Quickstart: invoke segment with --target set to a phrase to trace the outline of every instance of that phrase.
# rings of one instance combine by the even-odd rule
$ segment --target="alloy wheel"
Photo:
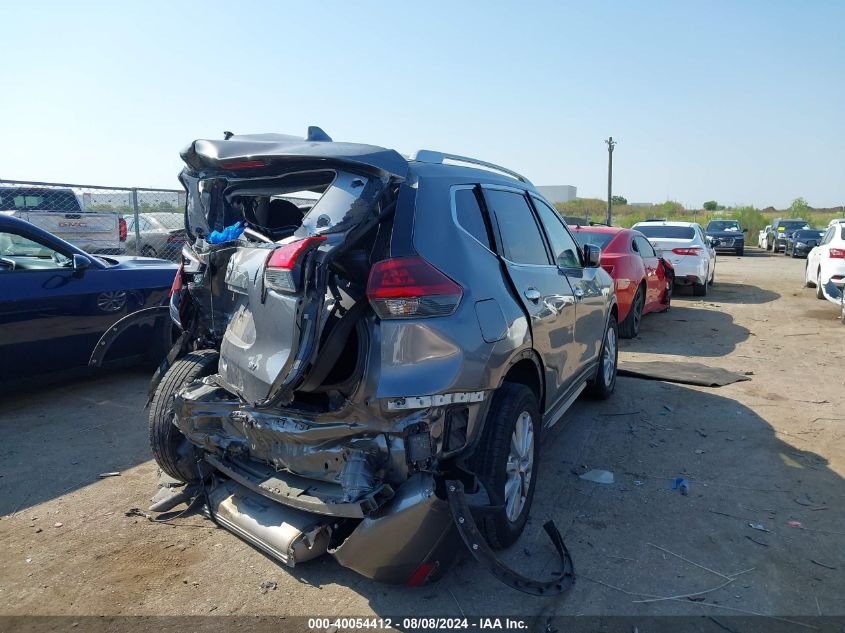
[[[602,363],[603,369],[603,378],[606,386],[611,386],[615,370],[616,360],[616,347],[617,349],[616,333],[614,329],[610,328],[607,332],[607,336],[604,347]]]
[[[505,497],[505,508],[509,522],[514,522],[518,519],[526,501],[529,492],[533,468],[534,454],[534,433],[532,416],[526,411],[522,411],[518,416],[512,437],[506,468]]]

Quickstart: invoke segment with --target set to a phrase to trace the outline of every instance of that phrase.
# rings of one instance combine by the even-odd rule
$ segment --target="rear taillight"
[[[415,256],[383,260],[375,264],[370,271],[367,288],[367,296],[374,310],[383,319],[428,317],[449,315],[455,311],[462,297],[463,288],[421,257]]]
[[[700,255],[702,249],[698,247],[691,247],[687,248],[678,248],[672,249],[672,253],[679,255],[686,256],[696,256]]]
[[[267,261],[264,274],[265,287],[278,291],[287,292],[296,292],[298,288],[297,278],[299,277],[297,268],[298,258],[305,251],[326,240],[326,236],[313,236],[286,244],[272,251]]]
[[[171,298],[173,295],[181,290],[183,282],[182,276],[184,268],[184,264],[180,263],[170,290],[169,295]]]
[[[125,218],[119,218],[119,241],[126,241],[128,232],[127,229],[127,224]]]
[[[832,248],[828,250],[829,254],[829,257],[838,259],[845,258],[845,250],[836,248]]]

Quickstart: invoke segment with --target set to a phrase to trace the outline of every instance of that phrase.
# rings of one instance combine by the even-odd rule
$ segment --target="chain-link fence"
[[[0,179],[0,212],[26,220],[89,253],[107,255],[136,255],[178,260],[185,237],[184,214],[185,190],[131,188],[4,180]]]

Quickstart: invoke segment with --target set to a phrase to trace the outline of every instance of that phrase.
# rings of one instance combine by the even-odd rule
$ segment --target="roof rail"
[[[447,160],[481,166],[490,170],[502,173],[509,176],[526,183],[531,184],[527,178],[516,172],[502,166],[477,159],[454,154],[447,153],[430,150],[419,150],[412,156],[412,160],[420,162],[436,164],[443,164]]]

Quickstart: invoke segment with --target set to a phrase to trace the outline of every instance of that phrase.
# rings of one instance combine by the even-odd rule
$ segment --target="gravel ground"
[[[602,615],[731,615],[745,611],[780,616],[845,615],[845,516],[843,509],[845,458],[842,400],[845,358],[836,308],[800,286],[804,262],[749,249],[747,257],[720,256],[715,287],[705,299],[681,292],[668,313],[646,316],[640,338],[622,343],[622,357],[629,360],[691,360],[750,374],[751,380],[715,389],[620,377],[614,397],[605,402],[580,401],[546,437],[532,519],[522,539],[505,556],[527,573],[549,573],[556,562],[540,526],[553,517],[572,553],[579,579],[570,593],[554,598],[534,598],[505,588],[466,557],[440,582],[418,590],[377,584],[344,569],[328,557],[288,570],[198,515],[181,517],[167,525],[123,514],[132,507],[146,508],[155,491],[157,470],[147,449],[145,400],[148,375],[127,371],[4,397],[0,405],[0,548],[0,614],[116,615],[120,614],[357,615],[425,614]],[[585,468],[610,469],[616,483],[602,486],[577,478]],[[678,475],[691,481],[688,497],[669,487]],[[645,603],[635,593],[682,598]],[[277,589],[261,593],[260,584],[275,580]],[[704,602],[689,601],[686,595],[703,591]],[[99,478],[112,470],[120,476]]]

